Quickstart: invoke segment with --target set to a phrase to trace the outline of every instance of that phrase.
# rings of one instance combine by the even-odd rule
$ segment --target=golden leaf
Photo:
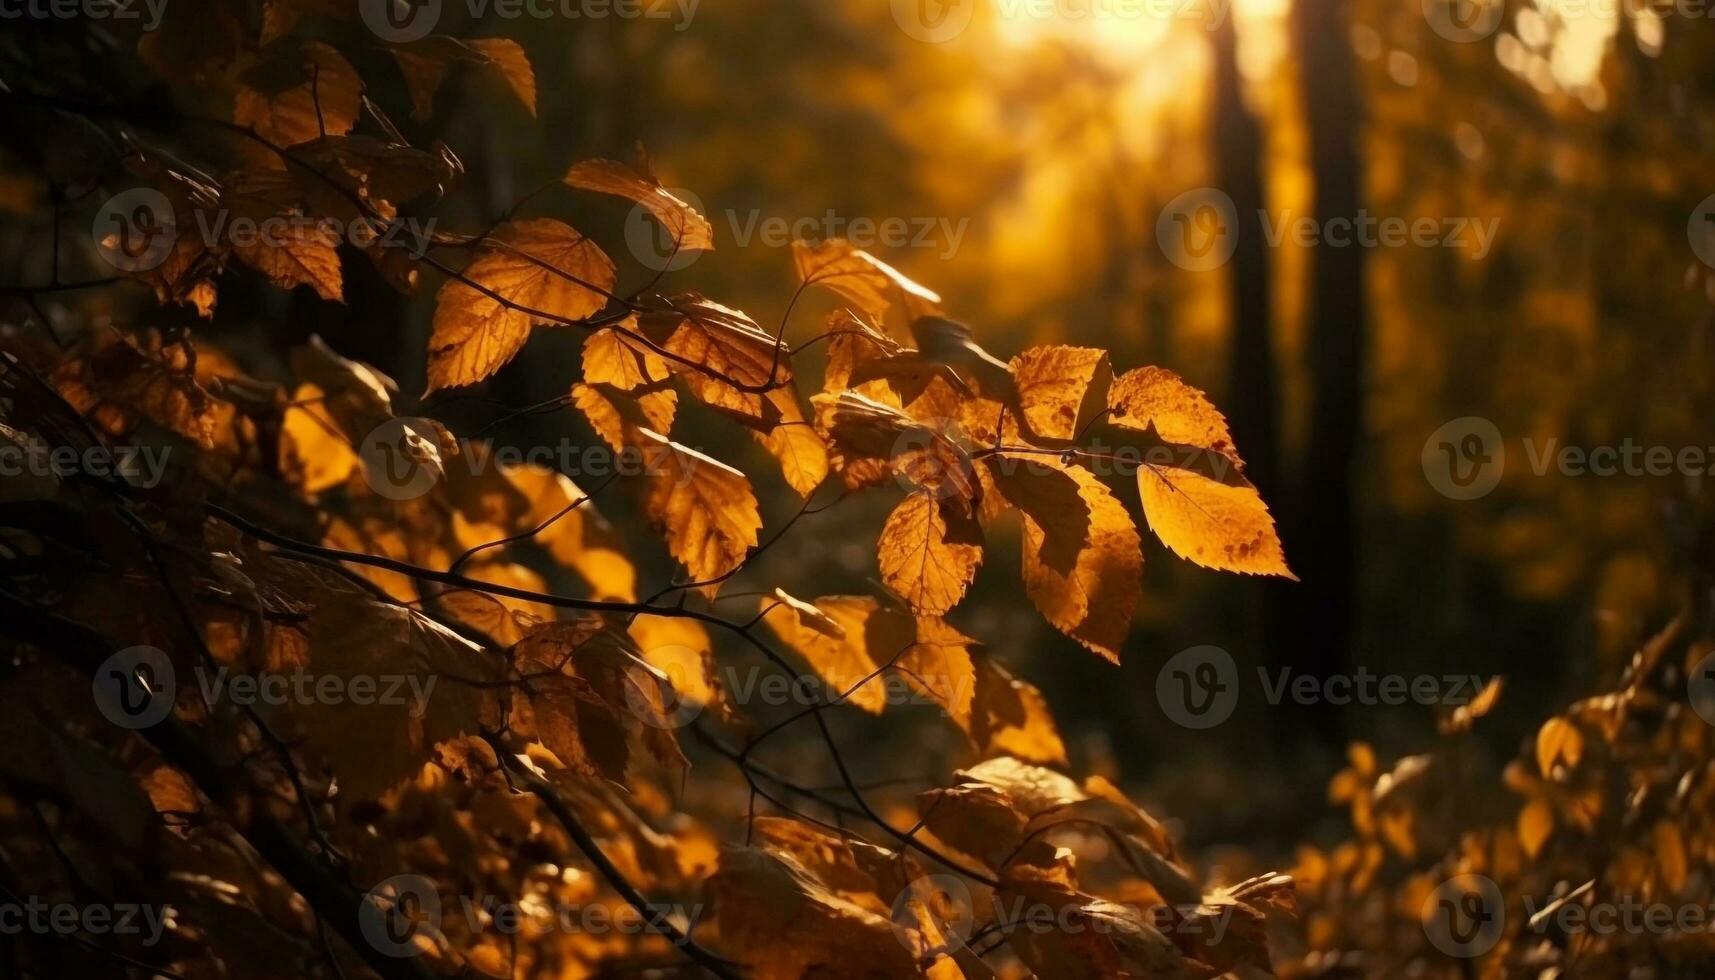
[[[264,62],[242,74],[234,108],[234,122],[253,128],[260,137],[285,148],[329,135],[342,135],[354,128],[359,112],[362,82],[355,69],[335,48],[320,42],[308,42],[291,55]]]
[[[886,263],[844,239],[835,238],[815,243],[800,240],[793,243],[794,259],[801,282],[806,285],[819,285],[834,291],[865,313],[878,319],[897,303],[912,317],[937,310],[942,302],[938,295],[913,281]]]
[[[926,494],[911,494],[892,513],[883,526],[877,548],[883,582],[920,615],[940,615],[957,605],[974,577],[983,558],[982,530],[975,518],[950,509]]]
[[[1210,450],[1239,460],[1226,420],[1204,393],[1188,384],[1171,371],[1158,367],[1146,367],[1127,372],[1114,380],[1107,397],[1113,420],[1119,425],[1140,430],[1152,427],[1162,439],[1170,443]]]
[[[583,381],[592,384],[607,384],[621,390],[630,391],[642,386],[666,380],[669,374],[666,362],[656,353],[627,335],[635,330],[635,317],[622,328],[604,328],[586,337],[582,351]]]
[[[488,241],[483,253],[462,272],[476,287],[454,278],[440,290],[429,348],[429,390],[472,384],[489,377],[522,349],[534,320],[553,323],[581,320],[601,310],[615,283],[615,269],[610,259],[595,245],[568,225],[549,219],[533,219],[506,223]]]
[[[1042,614],[1058,629],[1116,664],[1141,596],[1143,560],[1139,535],[1127,510],[1093,474],[1080,467],[1009,457],[990,457],[1000,493],[1021,512],[1023,523],[1023,578],[1027,592]]]
[[[778,411],[779,417],[770,431],[754,433],[756,437],[779,463],[786,483],[800,496],[807,497],[817,489],[828,476],[830,465],[828,450],[821,437],[804,417],[793,387],[776,388],[768,394],[768,400]]]
[[[646,444],[647,440],[638,434],[643,428],[670,433],[677,412],[677,395],[674,391],[659,389],[636,393],[627,392],[606,384],[591,384],[579,383],[572,386],[571,394],[572,401],[599,436],[618,454],[626,447]]]
[[[537,112],[537,90],[533,67],[521,46],[514,40],[503,38],[475,38],[463,40],[464,44],[481,56],[483,65],[492,71],[523,104],[533,117]]]
[[[1203,567],[1248,574],[1277,575],[1297,580],[1288,567],[1271,515],[1255,488],[1247,484],[1230,485],[1193,471],[1145,464],[1137,472],[1143,507],[1151,530],[1171,551]]]
[[[1019,400],[1019,407],[1031,432],[1038,437],[1067,441],[1076,438],[1085,424],[1106,406],[1113,377],[1108,352],[1099,349],[1065,346],[1046,346],[1027,349],[1015,357],[1011,363]]]
[[[716,579],[738,568],[757,543],[761,520],[752,486],[741,472],[647,429],[641,431],[649,488],[646,507],[651,520],[665,533],[670,552],[698,582]]]
[[[985,755],[1003,754],[1042,765],[1065,765],[1067,760],[1064,745],[1044,697],[1035,686],[1017,679],[986,655],[974,658],[976,672],[974,697],[971,707],[971,736]]]
[[[1548,720],[1539,730],[1536,741],[1536,757],[1540,771],[1545,778],[1552,777],[1555,766],[1562,763],[1569,769],[1575,769],[1582,757],[1584,745],[1583,735],[1573,723],[1563,717],[1555,717]]]
[[[1530,800],[1520,811],[1517,820],[1517,832],[1520,843],[1529,857],[1533,859],[1537,857],[1554,830],[1555,818],[1553,807],[1547,800],[1540,798]]]
[[[622,163],[606,159],[582,161],[570,168],[562,180],[570,186],[621,197],[640,205],[665,227],[672,237],[678,251],[695,250],[712,250],[714,246],[712,225],[691,205],[675,196],[658,182],[652,174],[642,174]]]

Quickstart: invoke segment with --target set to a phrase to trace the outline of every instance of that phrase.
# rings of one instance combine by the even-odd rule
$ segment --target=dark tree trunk
[[[1268,500],[1275,500],[1282,491],[1278,468],[1276,369],[1271,328],[1271,272],[1266,241],[1258,215],[1267,207],[1261,171],[1264,148],[1260,125],[1243,101],[1242,82],[1237,65],[1236,30],[1232,18],[1225,18],[1214,34],[1214,133],[1218,186],[1231,197],[1238,222],[1235,252],[1229,264],[1233,329],[1227,400],[1234,439],[1247,464],[1247,473]]]
[[[1301,578],[1298,669],[1324,676],[1349,671],[1357,620],[1357,522],[1355,510],[1354,466],[1365,430],[1364,372],[1366,323],[1364,247],[1353,242],[1335,247],[1322,235],[1314,248],[1308,310],[1308,367],[1312,400],[1295,519],[1288,531],[1289,556]],[[1357,146],[1361,110],[1345,0],[1295,0],[1292,31],[1298,52],[1313,175],[1312,213],[1324,229],[1333,219],[1355,220],[1360,204],[1362,174]],[[1322,709],[1310,723],[1325,734],[1339,738],[1338,714]]]

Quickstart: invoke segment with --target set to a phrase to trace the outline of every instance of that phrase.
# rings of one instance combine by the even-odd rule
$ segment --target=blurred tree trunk
[[[1296,636],[1302,645],[1297,669],[1325,677],[1349,670],[1358,612],[1356,593],[1357,534],[1353,469],[1365,428],[1364,371],[1366,328],[1364,247],[1350,240],[1343,246],[1331,245],[1323,234],[1312,251],[1307,345],[1311,406],[1295,519],[1288,529],[1288,554],[1302,580],[1298,604],[1303,613]],[[1361,110],[1346,0],[1295,0],[1291,29],[1298,54],[1313,177],[1312,215],[1324,230],[1332,219],[1355,221],[1360,204],[1362,173],[1357,145]],[[1340,737],[1336,712],[1321,710],[1311,723],[1326,736]]]
[[[1279,499],[1276,372],[1271,325],[1271,270],[1259,214],[1267,207],[1261,170],[1264,151],[1261,127],[1245,103],[1237,59],[1236,26],[1229,15],[1214,32],[1214,133],[1218,186],[1231,197],[1237,217],[1236,248],[1228,268],[1230,273],[1232,330],[1227,399],[1235,442],[1246,460],[1248,474],[1267,500]]]

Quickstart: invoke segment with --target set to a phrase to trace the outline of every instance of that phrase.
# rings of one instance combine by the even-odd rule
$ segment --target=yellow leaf
[[[767,398],[780,414],[771,431],[754,433],[780,465],[785,482],[800,496],[807,497],[817,489],[827,477],[829,470],[828,449],[820,436],[805,418],[793,387],[783,387],[770,392]]]
[[[1093,474],[1081,467],[991,457],[1000,493],[1021,511],[1023,523],[1023,580],[1031,600],[1054,626],[1116,664],[1141,595],[1143,557],[1138,532],[1123,505]]]
[[[806,285],[820,285],[835,292],[869,315],[879,319],[896,303],[904,309],[908,318],[937,310],[942,302],[938,295],[908,278],[888,264],[844,239],[835,238],[815,243],[800,240],[793,243],[794,259],[801,282]]]
[[[1019,399],[1019,407],[1032,434],[1041,438],[1070,440],[1076,437],[1084,424],[1105,407],[1113,378],[1108,352],[1098,349],[1064,346],[1046,346],[1027,349],[1015,357],[1011,363]]]
[[[493,72],[524,105],[533,117],[537,112],[537,91],[533,68],[521,46],[514,40],[502,38],[465,39],[463,43],[483,57],[482,64]]]
[[[657,181],[652,174],[642,174],[622,163],[606,159],[582,161],[570,168],[563,179],[569,186],[622,197],[640,205],[666,228],[679,251],[714,249],[713,229],[708,220],[691,205],[672,194]]]
[[[427,120],[432,114],[434,98],[451,65],[457,63],[472,65],[505,85],[524,105],[533,116],[537,111],[537,96],[534,72],[526,54],[516,41],[500,38],[459,39],[442,35],[430,35],[413,41],[389,44],[388,49],[397,61],[412,103],[412,117],[418,120]]]
[[[1009,755],[1041,765],[1067,765],[1067,750],[1048,708],[1048,702],[1034,685],[1018,680],[988,656],[976,657],[976,695],[971,705],[971,737],[986,755]]]
[[[358,466],[359,460],[338,423],[330,413],[323,390],[313,384],[303,384],[294,393],[292,402],[283,415],[279,446],[281,474],[310,494],[320,493],[344,483]]]
[[[763,395],[792,378],[790,354],[745,314],[692,293],[669,300],[670,310],[649,312],[637,320],[641,335],[667,353],[666,365],[699,400],[762,431],[768,431],[778,418],[777,410]]]
[[[1140,494],[1151,531],[1173,552],[1203,567],[1249,574],[1277,575],[1296,579],[1287,566],[1272,517],[1256,489],[1247,484],[1229,485],[1192,471],[1146,464],[1137,471]]]
[[[1539,731],[1536,742],[1536,755],[1540,771],[1545,778],[1550,778],[1557,763],[1563,763],[1570,769],[1576,768],[1582,756],[1584,744],[1581,732],[1567,718],[1555,717],[1548,720]]]
[[[640,445],[646,442],[638,433],[644,429],[670,433],[677,410],[677,394],[671,390],[653,390],[633,394],[606,384],[578,384],[573,385],[571,392],[572,401],[599,436],[618,454],[626,447]]]
[[[1676,893],[1684,889],[1688,879],[1689,870],[1687,852],[1683,836],[1676,825],[1665,820],[1656,824],[1652,836],[1657,862],[1664,885],[1670,893]]]
[[[658,433],[641,429],[649,489],[646,506],[650,518],[665,534],[669,549],[697,582],[716,579],[738,568],[757,541],[761,522],[752,486],[742,473],[707,456],[673,442]]]
[[[583,381],[590,384],[607,384],[621,390],[630,391],[642,386],[666,380],[669,374],[666,362],[656,353],[626,335],[635,327],[603,328],[586,338],[582,352]]]
[[[1537,798],[1529,801],[1520,811],[1517,822],[1517,832],[1520,842],[1528,856],[1532,859],[1536,858],[1554,830],[1555,818],[1553,807],[1546,799]]]
[[[716,677],[712,644],[704,625],[688,618],[639,615],[627,627],[644,661],[662,673],[680,696],[698,705],[723,705],[725,699]]]
[[[968,733],[972,726],[971,707],[976,685],[971,650],[976,642],[935,617],[917,617],[867,596],[828,596],[806,603],[794,599],[769,611],[764,620],[828,685],[833,694],[870,713],[880,713],[887,703],[887,686],[881,678],[881,668],[895,667],[910,686],[944,708],[955,724]]]
[[[877,545],[882,581],[920,615],[939,615],[958,605],[982,561],[983,548],[980,524],[972,517],[953,512],[926,494],[911,494],[894,510],[884,525]]]
[[[305,43],[295,54],[263,63],[243,73],[235,101],[234,122],[253,128],[260,137],[280,146],[290,146],[328,135],[342,135],[351,131],[358,117],[362,82],[355,69],[336,49],[320,42]]]
[[[303,214],[294,181],[284,173],[267,172],[234,178],[226,199],[235,220],[252,221],[261,234],[233,235],[233,254],[284,290],[307,284],[323,299],[335,303],[343,300],[343,275],[337,248],[340,243],[333,230]]]
[[[517,354],[527,340],[533,321],[558,322],[584,319],[602,308],[615,283],[615,269],[610,259],[589,240],[569,226],[548,218],[505,223],[489,241],[482,255],[464,269],[463,277],[483,288],[479,289],[454,278],[440,290],[429,348],[429,390],[472,384],[487,378]]]
[[[1204,393],[1188,384],[1170,370],[1157,367],[1146,367],[1127,372],[1115,380],[1107,397],[1115,424],[1140,430],[1153,426],[1158,435],[1167,442],[1211,450],[1239,460],[1225,418]]]
[[[799,624],[836,641],[845,641],[847,632],[839,622],[815,605],[796,598],[777,586],[774,593],[776,599],[797,614]]]

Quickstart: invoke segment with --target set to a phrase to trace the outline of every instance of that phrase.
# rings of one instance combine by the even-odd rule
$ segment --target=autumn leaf
[[[672,390],[657,388],[647,391],[627,392],[608,384],[578,384],[573,385],[570,395],[573,404],[582,414],[599,436],[618,454],[628,447],[643,445],[649,441],[640,435],[641,429],[670,433],[677,411],[677,394]]]
[[[783,477],[788,485],[802,497],[808,497],[823,483],[830,471],[830,460],[827,446],[810,422],[805,419],[794,388],[782,387],[770,392],[767,397],[779,414],[771,431],[753,433],[780,465]]]
[[[958,605],[981,563],[983,552],[981,527],[973,517],[951,510],[925,493],[909,494],[884,523],[878,545],[881,579],[916,612],[923,615],[940,615]]]
[[[429,348],[429,390],[473,384],[489,377],[523,348],[533,322],[556,323],[583,319],[601,310],[616,281],[614,265],[600,249],[570,226],[550,219],[533,219],[506,223],[487,241],[483,253],[463,271],[462,279],[449,280],[440,290]]]
[[[1125,508],[1095,476],[1084,468],[1015,457],[990,458],[1000,492],[1021,512],[1024,532],[1023,579],[1028,595],[1054,626],[1116,664],[1141,596],[1142,557],[1139,534]]]
[[[905,946],[895,938],[893,926],[885,912],[873,911],[834,892],[790,854],[735,847],[722,851],[719,870],[706,882],[722,951],[747,966],[756,980],[793,980],[810,975],[838,980],[872,976],[908,976],[916,973]]]
[[[640,205],[667,229],[675,244],[675,251],[712,250],[714,246],[712,225],[693,206],[677,197],[661,185],[652,174],[641,173],[620,162],[604,159],[579,162],[569,169],[562,180],[570,186],[621,197]]]
[[[1114,380],[1106,398],[1115,424],[1142,431],[1152,428],[1165,442],[1207,450],[1227,456],[1242,466],[1225,418],[1204,394],[1167,369],[1156,367],[1146,367],[1127,372]]]
[[[320,493],[344,483],[359,466],[359,459],[339,422],[328,409],[327,398],[320,387],[306,383],[298,388],[283,415],[279,448],[281,473],[308,493]]]
[[[640,336],[665,354],[667,366],[694,396],[704,403],[761,432],[769,432],[779,419],[778,407],[763,395],[790,382],[792,375],[789,353],[742,311],[723,306],[694,293],[668,300],[666,308],[647,312],[637,319]]]
[[[950,719],[968,735],[972,729],[972,703],[976,688],[973,655],[977,642],[936,617],[921,617],[868,596],[826,596],[807,603],[779,590],[775,606],[767,611],[763,619],[844,701],[876,715],[886,706],[887,684],[881,675],[891,669],[915,690],[944,709]]]
[[[650,518],[665,534],[670,551],[698,583],[718,579],[739,567],[757,543],[761,520],[752,486],[741,472],[650,430],[642,430],[643,449],[649,487],[646,506]]]
[[[1552,778],[1556,765],[1563,764],[1569,769],[1576,769],[1582,758],[1584,747],[1583,735],[1573,723],[1565,718],[1557,717],[1548,720],[1539,730],[1536,740],[1536,757],[1540,771],[1545,778]]]
[[[974,658],[976,683],[971,712],[971,737],[985,756],[1010,755],[1025,761],[1043,765],[1063,765],[1067,762],[1065,747],[1044,697],[1036,686],[1016,678],[990,657],[983,655]]]
[[[236,98],[234,120],[238,125],[253,128],[260,137],[280,146],[291,146],[326,136],[347,134],[356,123],[363,84],[355,69],[335,48],[320,42],[308,42],[294,52],[282,53],[243,72]]]
[[[584,382],[592,384],[606,384],[621,390],[631,391],[648,384],[664,381],[669,377],[667,363],[654,351],[626,335],[635,331],[634,320],[627,320],[629,325],[618,328],[604,328],[591,334],[585,339],[582,351],[582,363]]]
[[[835,238],[819,242],[797,241],[793,243],[794,258],[800,281],[807,286],[815,285],[830,289],[868,315],[879,319],[896,306],[904,310],[909,318],[938,310],[941,301],[938,295],[906,277],[893,267],[844,239]]]
[[[312,287],[322,299],[332,302],[343,301],[343,277],[338,251],[339,240],[324,223],[312,220],[301,211],[293,182],[285,174],[255,174],[236,179],[225,200],[231,208],[230,220],[249,222],[266,233],[233,241],[232,252],[279,287],[289,289],[303,284]]]
[[[481,56],[481,64],[499,78],[534,117],[537,112],[537,88],[533,68],[526,54],[517,41],[505,38],[476,38],[464,40],[464,44]]]
[[[1220,482],[1196,471],[1146,464],[1139,468],[1137,477],[1143,506],[1151,531],[1176,554],[1205,568],[1249,574],[1275,575],[1296,579],[1289,569],[1271,515],[1256,489],[1245,483],[1234,485]]]
[[[1082,431],[1084,426],[1106,407],[1113,376],[1107,352],[1098,349],[1064,346],[1028,348],[1013,359],[1010,366],[1014,376],[1020,409],[1031,433],[1040,438],[1071,441]]]

